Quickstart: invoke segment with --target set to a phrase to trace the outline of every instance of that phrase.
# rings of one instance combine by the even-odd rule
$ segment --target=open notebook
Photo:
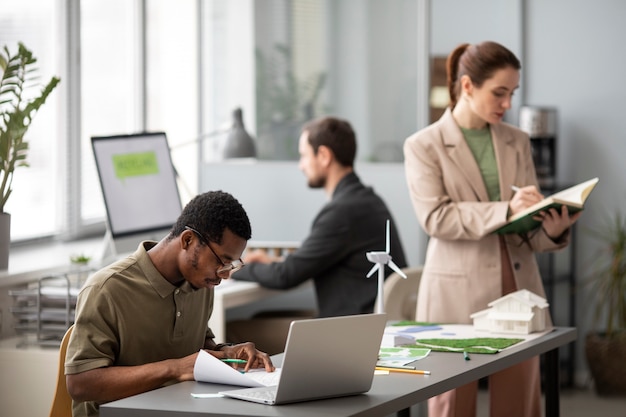
[[[219,392],[224,396],[272,405],[351,395],[367,392],[371,388],[380,345],[386,322],[386,314],[363,314],[357,315],[295,321],[291,323],[278,382],[275,386],[229,390]]]

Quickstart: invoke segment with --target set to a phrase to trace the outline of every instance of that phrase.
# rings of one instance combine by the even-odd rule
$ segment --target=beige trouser
[[[541,395],[539,358],[538,356],[489,376],[490,417],[541,417]],[[432,398],[428,402],[428,417],[476,417],[476,408],[478,384],[477,381]]]

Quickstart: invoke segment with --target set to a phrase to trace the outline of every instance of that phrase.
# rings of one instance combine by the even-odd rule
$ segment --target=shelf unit
[[[536,255],[546,294],[546,298],[549,304],[554,326],[576,327],[576,266],[577,228],[575,223],[571,230],[570,243],[564,250],[556,252],[540,253]],[[568,387],[574,387],[576,359],[575,355],[576,351],[575,341],[559,349],[560,362],[561,368],[560,372],[562,385]]]
[[[85,280],[94,269],[89,267],[73,267],[65,272],[42,277],[25,288],[10,290],[9,295],[13,300],[13,304],[10,310],[14,318],[14,328],[17,334],[21,336],[20,346],[31,344],[46,346],[58,347],[65,332],[74,321],[76,300],[79,291]]]

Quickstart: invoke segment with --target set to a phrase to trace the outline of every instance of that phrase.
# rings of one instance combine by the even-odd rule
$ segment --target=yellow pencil
[[[409,369],[396,368],[380,367],[375,367],[376,370],[394,372],[399,372],[410,373],[415,374],[430,375],[430,371],[423,370]]]

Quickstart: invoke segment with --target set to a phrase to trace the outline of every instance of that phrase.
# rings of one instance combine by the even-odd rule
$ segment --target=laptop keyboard
[[[268,387],[268,389],[258,389],[250,390],[242,395],[250,399],[265,400],[263,401],[274,402],[276,395],[276,387]]]
[[[281,370],[282,369],[278,368],[273,372],[267,372],[263,369],[252,369],[246,373],[247,376],[262,385],[266,386],[270,386],[277,385],[279,381]]]

